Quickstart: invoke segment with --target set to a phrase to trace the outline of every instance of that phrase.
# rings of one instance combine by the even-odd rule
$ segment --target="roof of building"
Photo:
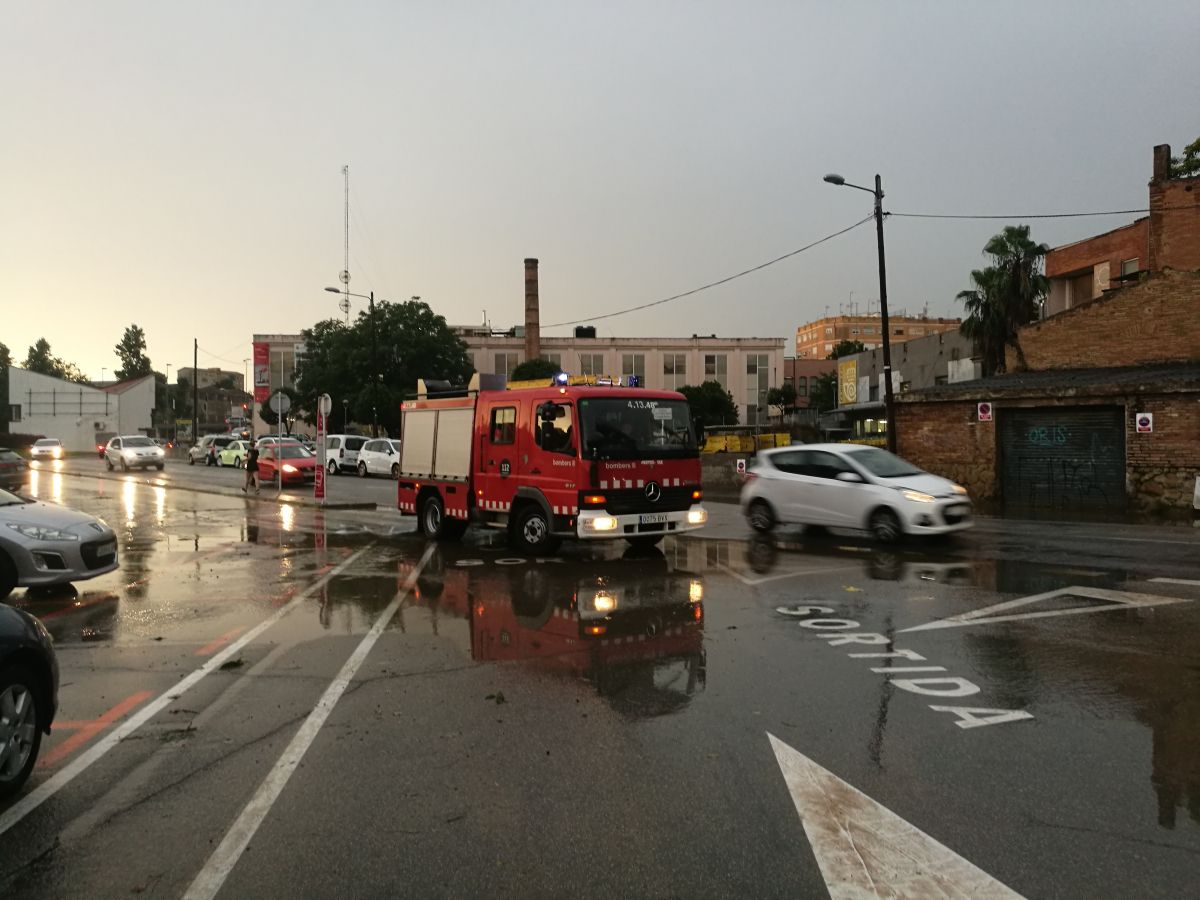
[[[1148,222],[1149,216],[1142,216],[1127,224],[1068,243],[1052,247],[1048,252],[1052,253],[1058,251],[1067,249],[1099,239],[1136,226],[1143,222]]]
[[[99,389],[111,394],[118,394],[123,393],[137,386],[148,379],[154,379],[154,374],[147,375],[112,383],[106,383],[102,385],[96,385]]]
[[[912,391],[896,398],[900,402],[918,402],[924,400],[948,400],[1005,397],[1052,392],[1081,395],[1100,395],[1116,393],[1200,390],[1200,360],[1115,368],[1055,369],[999,375],[969,381],[952,383]]]

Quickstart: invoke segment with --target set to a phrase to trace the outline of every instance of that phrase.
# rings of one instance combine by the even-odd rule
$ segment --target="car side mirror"
[[[836,477],[836,480],[849,483],[863,483],[863,478],[856,473],[847,471],[838,473]]]

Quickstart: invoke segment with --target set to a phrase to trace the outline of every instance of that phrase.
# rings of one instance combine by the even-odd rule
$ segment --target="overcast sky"
[[[241,370],[253,332],[292,332],[337,314],[337,296],[323,292],[343,267],[343,164],[351,166],[351,289],[398,301],[418,294],[452,324],[518,325],[523,315],[523,258],[540,258],[543,323],[586,318],[685,291],[787,253],[871,214],[870,195],[821,182],[831,170],[867,186],[881,173],[889,212],[1015,214],[1143,208],[1154,143],[1170,143],[1175,153],[1200,134],[1200,17],[1195,0],[1042,2],[535,2],[32,2],[9,1],[0,38],[0,336],[19,363],[38,336],[94,378],[118,366],[112,349],[130,322],[144,327],[155,368],[190,366],[193,336],[200,340],[202,364]],[[727,285],[643,312],[596,322],[604,336],[793,336],[797,325],[854,301],[863,311],[878,295],[874,229],[869,223],[833,241]],[[1007,222],[895,219],[886,223],[890,308],[950,316],[987,239]],[[1116,227],[1136,216],[1034,221],[1034,238],[1056,246]]]

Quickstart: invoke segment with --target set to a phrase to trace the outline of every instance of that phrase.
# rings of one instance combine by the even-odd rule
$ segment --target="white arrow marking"
[[[1021,896],[948,848],[769,733],[767,733],[832,900],[860,900],[865,897],[886,898],[1003,898],[1020,900]]]
[[[1095,613],[1134,608],[1143,608],[1189,602],[1185,599],[1116,591],[1089,587],[1073,586],[1058,590],[1002,602],[987,607],[933,622],[901,629],[900,632],[908,632],[1037,618]],[[1107,606],[1088,606],[1020,613],[1009,615],[994,615],[1060,596],[1079,597],[1109,601]]]

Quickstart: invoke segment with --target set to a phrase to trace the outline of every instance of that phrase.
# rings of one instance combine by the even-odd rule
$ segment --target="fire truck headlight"
[[[606,613],[613,611],[617,605],[617,601],[614,595],[606,591],[599,591],[594,595],[592,605],[597,612]]]
[[[615,517],[609,516],[599,516],[590,520],[591,530],[598,531],[613,531],[618,527],[618,523]]]
[[[687,514],[687,523],[690,525],[702,525],[706,523],[707,519],[707,512],[703,507],[690,509]]]
[[[697,603],[703,600],[704,592],[703,582],[692,580],[689,586],[689,601],[693,603]]]

